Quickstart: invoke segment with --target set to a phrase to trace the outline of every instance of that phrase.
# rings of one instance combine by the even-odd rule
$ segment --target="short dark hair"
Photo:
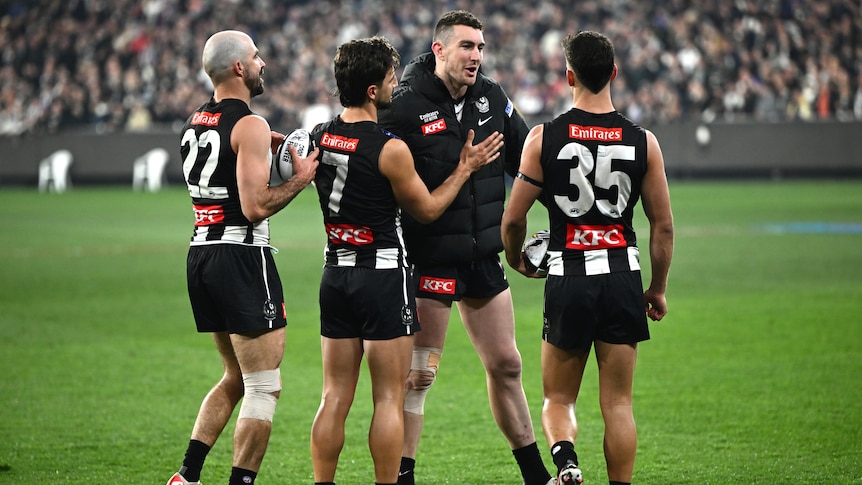
[[[615,59],[613,43],[605,35],[592,31],[582,31],[574,35],[569,33],[561,42],[563,47],[568,68],[574,72],[580,82],[593,93],[597,93],[602,90],[609,81],[613,72]]]
[[[483,30],[483,25],[480,20],[471,13],[464,10],[455,10],[443,14],[438,21],[435,27],[433,40],[446,44],[456,25],[464,25],[479,30]]]
[[[397,69],[400,63],[400,56],[397,51],[386,38],[378,36],[368,38],[353,40],[339,46],[333,61],[337,89],[336,93],[343,107],[360,106],[366,102],[368,86],[374,85],[381,86],[390,69]]]

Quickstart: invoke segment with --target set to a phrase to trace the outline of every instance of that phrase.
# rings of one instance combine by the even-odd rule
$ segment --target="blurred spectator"
[[[148,108],[141,99],[135,99],[132,103],[126,122],[125,129],[129,132],[149,132],[152,128],[152,118]]]
[[[644,126],[682,121],[776,121],[862,120],[862,10],[859,0],[794,0],[694,2],[690,0],[643,2],[632,0],[544,0],[537,2],[441,0],[235,0],[219,2],[208,0],[0,0],[0,135],[70,131],[175,130],[200,103],[207,81],[200,71],[199,51],[209,33],[232,27],[252,34],[267,64],[268,102],[254,106],[282,133],[307,124],[339,107],[329,80],[331,58],[337,45],[346,39],[378,34],[388,37],[399,50],[405,62],[429,48],[433,20],[443,11],[464,7],[484,20],[486,32],[496,40],[486,51],[484,69],[503,84],[530,124],[553,117],[570,104],[558,42],[565,33],[591,28],[607,33],[617,47],[617,56],[625,61],[613,89],[616,108]]]

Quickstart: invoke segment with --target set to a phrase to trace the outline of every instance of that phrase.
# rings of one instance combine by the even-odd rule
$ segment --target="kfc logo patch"
[[[623,233],[623,225],[618,225],[602,226],[567,225],[567,234],[566,247],[570,249],[581,250],[607,249],[627,246]]]
[[[366,245],[373,243],[374,239],[372,230],[367,227],[348,224],[326,224],[326,232],[331,243],[336,244]]]
[[[455,293],[456,280],[452,279],[447,279],[433,278],[425,276],[420,277],[420,291],[428,292],[432,293],[454,295]]]
[[[210,205],[206,206],[200,205],[194,205],[193,209],[195,216],[195,226],[205,226],[223,223],[225,218],[224,210],[222,206],[218,205]]]
[[[421,128],[423,135],[427,136],[443,131],[445,131],[447,127],[444,119],[440,119],[429,123],[424,124]]]

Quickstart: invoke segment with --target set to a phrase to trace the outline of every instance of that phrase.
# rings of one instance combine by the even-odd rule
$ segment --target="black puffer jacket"
[[[496,130],[504,134],[504,148],[498,159],[474,173],[445,213],[435,222],[423,225],[405,214],[402,218],[409,261],[420,266],[458,264],[495,255],[503,249],[500,228],[506,193],[504,171],[514,176],[518,167],[522,148],[529,129],[498,82],[480,73],[476,82],[466,93],[461,121],[457,120],[454,103],[444,84],[434,73],[435,58],[431,52],[416,57],[406,66],[400,84],[394,93],[391,108],[379,112],[379,123],[386,129],[403,139],[411,149],[417,171],[431,191],[440,185],[456,168],[469,128],[475,131],[474,143],[481,142]]]

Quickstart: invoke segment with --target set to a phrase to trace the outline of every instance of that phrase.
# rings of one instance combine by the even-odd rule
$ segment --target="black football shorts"
[[[474,298],[481,299],[493,297],[509,287],[502,264],[498,255],[491,257],[456,266],[414,267],[413,272],[414,283],[417,297],[448,301],[459,301],[463,298]]]
[[[365,340],[387,340],[413,334],[419,330],[413,287],[409,268],[383,269],[376,269],[365,267],[351,267],[325,266],[320,285],[319,299],[320,309],[321,335],[330,338],[361,338]]]
[[[560,349],[588,351],[595,340],[615,344],[631,344],[650,339],[640,271],[627,271],[588,276],[548,276],[545,285],[543,339]]]
[[[187,259],[187,280],[189,297],[198,332],[210,332],[225,331],[238,334],[257,331],[262,331],[285,327],[286,321],[282,285],[269,247],[249,246],[230,244],[214,244],[201,246],[190,246]]]

